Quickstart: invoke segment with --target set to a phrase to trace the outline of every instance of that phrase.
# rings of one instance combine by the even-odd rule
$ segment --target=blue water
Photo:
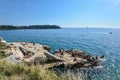
[[[89,54],[89,53],[93,55],[105,55],[106,59],[106,61],[102,64],[103,66],[103,71],[100,71],[93,75],[91,77],[92,80],[120,80],[120,29],[105,29],[99,28],[101,29],[93,28],[95,29],[89,28],[79,28],[77,29],[57,29],[51,30],[53,29],[45,30],[10,30],[0,31],[0,36],[4,38],[6,41],[10,42],[19,41],[23,41],[36,42],[42,44],[46,44],[50,46],[51,48],[51,52],[53,52],[53,51],[61,48],[70,49],[78,49],[83,50],[87,53]],[[112,32],[112,34],[109,34],[109,32]]]

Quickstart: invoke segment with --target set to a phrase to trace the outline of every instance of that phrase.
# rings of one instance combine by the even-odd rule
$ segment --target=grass
[[[10,46],[9,46],[5,43],[0,42],[0,50],[2,50],[10,48]]]
[[[3,58],[7,57],[9,55],[5,55],[4,52],[1,51],[9,48],[10,48],[10,47],[3,43],[0,43],[0,80],[82,80],[79,78],[80,79],[76,79],[72,78],[75,76],[71,76],[70,72],[66,78],[64,78],[56,76],[53,72],[49,70],[44,68],[45,67],[41,65],[33,66],[28,66],[28,65],[24,63],[18,64],[13,65],[13,64],[8,63],[3,60]]]
[[[4,58],[10,55],[5,54],[4,50],[9,49],[10,49],[10,46],[9,46],[4,43],[0,42],[0,58]]]
[[[16,65],[10,64],[4,61],[0,60],[0,80],[63,80],[63,78],[58,77],[54,74],[48,70],[45,69],[41,66],[40,65],[36,66],[29,66],[25,64],[18,64]]]
[[[0,43],[0,80],[62,80],[64,79],[57,76],[50,71],[46,69],[42,68],[44,67],[39,65],[37,66],[29,66],[23,63],[24,64],[18,64],[14,65],[6,62],[2,60],[4,59],[3,58],[7,57],[9,55],[6,55],[3,51],[3,50],[11,48],[4,43]]]
[[[1,60],[0,61],[0,80],[82,80],[81,78],[81,74],[80,76],[76,76],[76,75],[69,73],[71,72],[67,73],[67,76],[63,78],[61,77],[56,76],[54,73],[48,70],[43,68],[44,67],[40,65],[36,66],[29,66],[25,64],[20,64],[14,65]]]

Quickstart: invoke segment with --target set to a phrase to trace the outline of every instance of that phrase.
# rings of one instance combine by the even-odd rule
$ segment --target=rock
[[[54,55],[58,53],[61,53],[57,50],[53,52]]]
[[[8,62],[8,63],[17,64],[22,62],[22,60],[21,60],[17,57],[14,55],[12,55],[8,57],[4,59],[4,60]]]
[[[84,58],[85,54],[84,51],[76,50],[72,50],[67,52],[71,52],[70,53],[73,57],[77,57],[76,56],[80,58]]]
[[[2,38],[0,38],[0,42],[5,43],[7,42]]]
[[[95,59],[98,60],[98,56],[97,55]]]
[[[94,61],[92,56],[91,55],[87,55],[86,57],[87,61],[92,62]]]
[[[94,67],[99,65],[99,62],[97,60],[98,56],[97,55],[95,59],[92,55],[85,55],[85,52],[80,50],[67,50],[69,51],[62,49],[56,51],[55,50],[53,54],[50,53],[50,47],[46,45],[37,44],[37,43],[21,42],[15,42],[13,43],[9,43],[8,46],[10,46],[10,49],[6,49],[4,53],[5,54],[11,54],[11,55],[4,59],[6,61],[10,63],[16,64],[19,63],[24,62],[30,65],[47,64],[51,64],[55,63],[54,64],[53,66],[48,66],[48,68],[54,67],[58,66],[56,67],[69,68],[73,68],[90,67]],[[104,58],[104,55],[103,55],[99,58]]]
[[[43,49],[48,50],[46,51],[50,52],[50,47],[46,45],[43,45]]]
[[[99,65],[98,61],[94,61],[93,64],[93,66],[99,66]]]
[[[100,58],[104,58],[104,55],[103,55],[101,56],[100,57]]]

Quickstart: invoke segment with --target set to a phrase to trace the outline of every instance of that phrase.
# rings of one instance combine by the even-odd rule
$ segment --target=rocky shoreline
[[[6,45],[10,47],[8,49],[0,50],[2,53],[0,54],[3,54],[10,55],[3,59],[3,60],[7,61],[9,63],[15,64],[25,62],[23,63],[27,63],[29,65],[35,65],[40,64],[38,65],[43,65],[47,68],[51,68],[58,67],[67,69],[78,68],[92,68],[96,67],[100,65],[99,62],[98,58],[104,58],[103,54],[102,56],[98,56],[94,57],[89,54],[87,54],[83,51],[79,50],[73,50],[75,49],[70,50],[66,50],[62,49],[55,51],[52,53],[50,53],[50,47],[46,45],[42,45],[37,43],[23,42],[15,42],[9,43],[2,39],[0,39],[0,43],[4,43]]]

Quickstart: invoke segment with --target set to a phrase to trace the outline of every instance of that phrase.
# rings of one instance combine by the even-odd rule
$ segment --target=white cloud
[[[115,6],[116,6],[120,5],[120,0],[100,0],[98,1],[102,1],[110,3]]]
[[[97,0],[103,2],[108,3],[111,9],[112,10],[116,11],[120,10],[120,0]]]

